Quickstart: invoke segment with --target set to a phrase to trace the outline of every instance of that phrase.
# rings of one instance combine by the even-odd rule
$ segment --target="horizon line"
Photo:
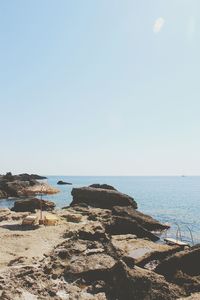
[[[44,176],[62,176],[79,177],[200,177],[200,174],[196,175],[191,175],[193,174],[188,175],[180,174],[173,175],[169,174],[159,175],[161,174],[155,175],[144,175],[146,174],[140,175],[108,175],[97,175],[99,174],[93,175],[79,175],[61,174],[41,174]]]

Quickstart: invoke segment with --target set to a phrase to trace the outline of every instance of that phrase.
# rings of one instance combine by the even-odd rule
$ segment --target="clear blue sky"
[[[7,171],[20,172],[34,172],[44,174],[89,175],[172,175],[181,174],[196,175],[200,174],[200,86],[199,82],[200,62],[200,0],[194,0],[75,0],[19,0],[7,1],[0,1],[0,130],[1,134],[0,159],[0,174]]]

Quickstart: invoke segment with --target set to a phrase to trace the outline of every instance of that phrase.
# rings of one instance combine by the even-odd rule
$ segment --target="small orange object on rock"
[[[58,224],[58,219],[56,215],[51,214],[47,214],[44,218],[44,225],[49,226],[54,226]]]

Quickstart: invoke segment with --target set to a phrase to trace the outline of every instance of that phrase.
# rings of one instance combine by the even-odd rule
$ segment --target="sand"
[[[60,243],[64,240],[63,235],[68,229],[75,225],[71,223],[71,225],[64,219],[59,216],[59,211],[57,212],[59,223],[55,226],[48,226],[40,225],[32,226],[22,226],[22,218],[16,221],[11,219],[1,222],[0,223],[0,272],[10,265],[14,264],[16,259],[20,264],[30,264],[37,261],[41,260],[44,256],[44,254],[48,254],[56,245]],[[45,213],[44,211],[43,216],[44,218]],[[15,215],[16,213],[12,213]]]
[[[58,224],[55,226],[50,226],[38,225],[30,227],[31,226],[22,226],[22,218],[16,221],[11,219],[4,221],[0,222],[0,272],[5,270],[5,268],[11,265],[15,264],[15,259],[18,265],[25,265],[29,264],[36,263],[53,250],[54,247],[64,241],[63,235],[68,231],[74,231],[85,224],[83,216],[82,220],[83,222],[79,223],[75,223],[67,222],[65,216],[70,213],[66,211],[58,210],[56,214],[58,218]],[[12,217],[17,215],[20,216],[24,213],[16,213],[12,212]],[[43,212],[43,217],[49,212]],[[37,216],[41,215],[38,211]]]
[[[52,248],[63,240],[62,236],[66,229],[66,225],[62,224],[55,226],[40,226],[39,228],[28,230],[22,230],[21,226],[21,222],[10,221],[8,222],[1,222],[0,229],[0,271],[8,265],[13,260],[18,258],[23,257],[23,263],[31,263],[35,260],[39,260],[43,257],[44,253],[48,253]]]

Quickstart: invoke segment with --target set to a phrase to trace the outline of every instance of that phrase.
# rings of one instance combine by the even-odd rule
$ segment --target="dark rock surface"
[[[46,176],[42,176],[37,174],[31,174],[30,177],[31,175],[32,179],[39,180],[43,180],[48,178]]]
[[[154,273],[147,270],[141,269],[136,267],[134,268],[129,268],[126,264],[121,261],[119,261],[113,269],[113,280],[111,281],[112,285],[112,295],[113,299],[117,299],[122,300],[124,299],[129,300],[142,300],[149,299],[166,300],[170,300],[177,299],[182,294],[179,288],[168,283],[164,279],[164,278]]]
[[[31,174],[23,173],[18,175],[14,175],[10,172],[6,173],[6,175],[1,175],[1,179],[2,179],[6,181],[14,181],[16,180],[23,181],[40,180],[47,179],[47,177],[38,175],[36,174]]]
[[[196,276],[200,275],[200,267],[198,262],[200,262],[200,246],[196,247],[195,247],[176,253],[168,258],[166,259],[158,265],[155,271],[165,276],[165,277],[172,278],[177,271],[181,271],[187,275]]]
[[[111,210],[107,209],[103,209],[91,207],[84,207],[76,205],[77,206],[73,206],[73,209],[82,214],[88,216],[88,220],[97,221],[101,222],[105,226],[108,233],[112,231],[112,234],[121,234],[125,233],[127,234],[131,233],[132,234],[136,234],[136,232],[140,231],[140,235],[148,237],[152,240],[152,239],[157,241],[158,237],[150,232],[152,228],[159,230],[165,229],[165,225],[161,224],[156,220],[146,215],[145,215],[134,209],[137,218],[131,218],[129,214],[126,213],[127,208],[130,209],[130,207],[120,207],[120,211],[117,211],[119,207],[115,207]],[[119,220],[119,224],[118,225],[117,220]]]
[[[93,184],[88,187],[103,189],[113,190],[117,191],[118,190],[113,187],[113,186],[106,184]]]
[[[8,196],[6,197],[19,197],[24,194],[23,193],[22,191],[30,186],[32,186],[37,183],[31,180],[31,181],[18,180],[6,181],[3,179],[4,180],[0,181],[0,190]]]
[[[200,292],[200,267],[199,263],[200,259],[200,246],[196,246],[198,247],[193,247],[189,249],[176,253],[162,261],[156,268],[154,271],[164,276],[167,280],[176,284],[183,288],[187,294],[194,292]]]
[[[60,180],[56,183],[59,185],[72,185],[72,183],[67,182]]]
[[[14,206],[12,209],[12,211],[19,212],[33,212],[37,209],[41,209],[45,211],[52,211],[55,207],[55,203],[50,201],[37,199],[38,198],[34,198],[32,199],[31,199],[15,201]]]
[[[9,172],[5,175],[0,175],[0,199],[12,197],[17,197],[26,196],[31,194],[34,195],[38,193],[38,190],[36,192],[31,188],[38,186],[38,189],[40,189],[39,187],[43,184],[37,180],[41,180],[46,179],[46,177],[37,175],[35,174],[30,174],[25,173],[17,175],[13,175],[11,174],[13,173]],[[48,186],[48,184],[45,185]]]
[[[119,207],[121,206],[115,206],[114,208],[113,206],[112,212],[115,216],[116,215],[123,217],[127,217],[131,219],[132,220],[134,220],[139,224],[146,229],[151,231],[164,230],[169,228],[169,226],[160,223],[156,220],[149,216],[136,210],[131,206]]]
[[[106,232],[107,232],[111,235],[131,234],[135,234],[137,236],[141,238],[147,238],[153,241],[155,241],[159,240],[159,237],[158,237],[152,233],[141,226],[140,226],[138,222],[129,218],[117,216],[114,216],[108,224],[107,224],[106,228]]]
[[[132,206],[133,208],[137,208],[137,204],[132,197],[114,190],[103,189],[99,188],[85,187],[81,187],[83,188],[73,188],[72,191],[73,200],[71,204],[71,206],[81,204],[79,203],[84,203],[90,206],[101,208],[105,208],[112,209],[114,205],[115,206]]]

